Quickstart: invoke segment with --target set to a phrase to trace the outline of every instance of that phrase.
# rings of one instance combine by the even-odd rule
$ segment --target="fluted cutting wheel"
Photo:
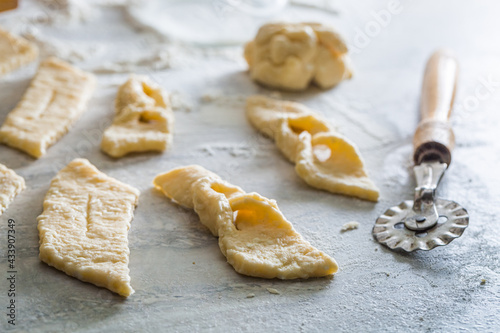
[[[454,239],[460,237],[469,223],[469,216],[466,210],[461,206],[455,202],[436,198],[435,203],[439,217],[438,223],[433,227],[424,231],[414,231],[406,228],[404,222],[406,217],[412,214],[413,201],[409,200],[391,208],[378,218],[372,232],[376,240],[381,243],[392,249],[401,249],[410,252],[417,250],[430,250],[438,246],[442,246],[448,244]]]

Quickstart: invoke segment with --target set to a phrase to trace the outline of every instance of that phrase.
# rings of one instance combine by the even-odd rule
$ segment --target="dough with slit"
[[[277,146],[290,161],[294,163],[297,174],[307,183],[311,186],[334,193],[338,193],[377,202],[379,195],[378,189],[368,176],[362,158],[355,144],[339,133],[335,129],[326,119],[299,103],[275,100],[262,96],[252,96],[247,99],[246,114],[251,124],[261,132],[274,140]]]
[[[40,242],[40,259],[47,264],[83,281],[92,283],[110,290],[123,296],[130,296],[134,291],[130,285],[128,235],[135,207],[138,203],[139,191],[102,173],[86,159],[75,159],[59,172],[53,180],[45,197],[42,214],[38,218],[38,226]]]
[[[185,207],[194,209],[199,216],[202,223],[209,228],[213,235],[219,237],[219,246],[223,254],[238,273],[254,277],[288,279],[319,277],[334,274],[338,268],[336,262],[329,256],[315,248],[298,233],[280,211],[275,201],[266,198],[256,193],[246,193],[240,188],[222,180],[219,176],[197,165],[177,168],[157,176],[154,180],[154,186],[175,202]]]
[[[101,149],[109,155],[116,158],[121,157],[132,152],[157,151],[163,151],[171,144],[174,119],[173,113],[168,95],[157,85],[145,76],[132,75],[119,89],[115,104],[116,113],[112,124],[104,133],[101,145]]]

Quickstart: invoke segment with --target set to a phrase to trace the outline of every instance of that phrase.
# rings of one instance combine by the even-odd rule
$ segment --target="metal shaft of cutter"
[[[417,185],[415,189],[415,195],[412,213],[405,220],[405,225],[408,229],[416,231],[422,231],[427,230],[435,226],[439,217],[435,204],[436,190],[447,168],[447,164],[436,161],[424,162],[414,167],[414,171]]]

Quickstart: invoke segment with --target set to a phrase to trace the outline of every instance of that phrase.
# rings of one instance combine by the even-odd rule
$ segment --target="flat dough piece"
[[[44,155],[47,149],[61,138],[84,111],[95,87],[95,77],[91,74],[78,69],[56,58],[48,58],[41,63],[37,73],[31,82],[29,87],[15,109],[10,112],[0,130],[0,142],[23,151],[34,157],[38,158]]]
[[[47,264],[83,281],[92,283],[98,286],[106,288],[123,296],[130,296],[134,291],[130,285],[129,268],[129,250],[127,237],[134,209],[138,202],[139,190],[105,175],[85,159],[75,159],[58,173],[51,183],[50,188],[45,196],[43,213],[38,217],[38,226],[40,241],[40,259]]]
[[[275,201],[263,197],[256,193],[246,193],[240,188],[224,181],[218,176],[199,166],[194,165],[175,169],[157,176],[154,181],[154,186],[168,197],[183,206],[194,209],[199,216],[202,223],[207,226],[214,235],[219,237],[219,245],[222,252],[237,272],[244,275],[265,278],[294,279],[299,278],[320,277],[334,274],[338,269],[336,262],[332,258],[315,248],[293,229],[292,225],[282,214]]]
[[[277,146],[290,161],[295,164],[295,168],[298,175],[311,186],[334,193],[352,196],[372,201],[377,201],[379,196],[378,188],[369,178],[360,154],[356,146],[344,136],[338,133],[332,125],[324,118],[299,103],[275,100],[262,96],[252,96],[247,99],[246,114],[251,124],[261,132],[274,140]]]
[[[0,76],[17,69],[33,61],[38,57],[39,51],[35,44],[32,43],[23,38],[13,35],[7,31],[0,28]]]
[[[358,229],[359,225],[359,222],[353,221],[352,221],[345,223],[341,228],[341,232],[343,232]]]
[[[0,217],[15,197],[25,189],[25,182],[23,178],[10,169],[1,164],[0,165]]]
[[[157,151],[163,151],[168,147],[172,140],[172,134],[174,119],[173,112],[169,103],[169,98],[161,88],[146,77],[142,76],[132,75],[127,82],[120,87],[115,104],[116,114],[112,126],[107,129],[104,133],[101,147],[104,152],[113,157],[118,158],[132,152]]]

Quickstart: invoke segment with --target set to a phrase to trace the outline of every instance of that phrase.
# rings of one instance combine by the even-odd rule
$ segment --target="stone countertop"
[[[18,10],[0,14],[0,25],[38,41],[43,55],[55,54],[97,74],[99,84],[86,112],[66,136],[37,161],[7,146],[0,146],[0,161],[26,178],[27,188],[0,218],[0,304],[3,314],[9,301],[7,276],[6,235],[8,218],[16,220],[17,277],[16,286],[17,324],[13,328],[2,313],[1,331],[38,332],[70,331],[79,332],[191,332],[195,331],[302,332],[498,332],[500,328],[500,230],[498,226],[500,178],[494,170],[500,163],[499,127],[500,83],[499,5],[493,0],[477,2],[463,1],[362,1],[351,4],[335,1],[327,13],[303,5],[293,17],[300,17],[302,11],[329,20],[342,32],[350,46],[355,72],[353,78],[326,92],[313,88],[302,94],[281,93],[282,98],[302,102],[334,122],[338,129],[358,145],[373,181],[381,188],[381,199],[377,204],[315,190],[305,185],[271,141],[257,134],[244,117],[244,102],[246,95],[274,93],[249,81],[239,47],[195,49],[169,42],[132,22],[129,7],[108,1],[106,6],[60,7],[27,1]],[[152,188],[152,179],[159,173],[186,164],[201,164],[235,185],[276,200],[284,214],[307,240],[336,259],[341,269],[333,278],[287,281],[258,279],[237,274],[221,254],[216,240],[193,212],[177,207]],[[76,157],[85,157],[105,173],[142,190],[129,235],[131,280],[136,293],[127,299],[68,276],[39,261],[36,223],[48,185],[59,169]],[[413,196],[414,184],[410,161],[412,135],[418,120],[418,107],[422,75],[427,58],[436,48],[444,46],[454,49],[462,67],[453,121],[457,140],[452,163],[439,189],[439,196],[459,202],[470,212],[470,225],[463,236],[447,246],[427,252],[405,253],[393,252],[375,242],[370,233],[377,216],[387,208]],[[126,80],[129,70],[149,75],[177,99],[174,147],[162,154],[136,154],[114,161],[99,150],[102,132],[112,121],[117,87]],[[0,78],[0,123],[18,102],[37,68],[34,64]],[[359,229],[341,233],[341,226],[350,221],[359,221]],[[275,288],[280,294],[270,293],[266,288]]]

